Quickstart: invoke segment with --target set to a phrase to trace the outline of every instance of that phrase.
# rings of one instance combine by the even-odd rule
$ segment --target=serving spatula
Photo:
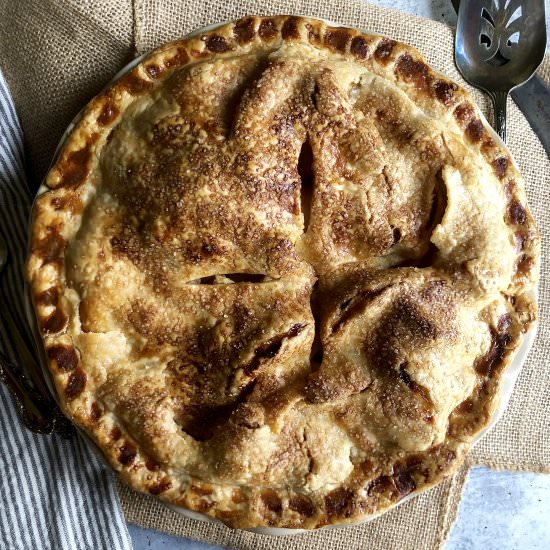
[[[506,140],[506,103],[510,91],[527,81],[535,72],[544,58],[546,43],[545,10],[544,0],[461,0],[458,8],[458,19],[455,46],[455,58],[458,69],[466,80],[474,86],[482,89],[488,93],[494,105],[496,130],[501,139]]]

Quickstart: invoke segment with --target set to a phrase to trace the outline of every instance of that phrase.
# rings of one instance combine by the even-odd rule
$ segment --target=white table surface
[[[444,550],[550,550],[550,475],[518,472],[498,472],[482,467],[473,468],[465,485],[457,520]],[[196,542],[188,539],[166,535],[132,525],[128,525],[135,550],[217,550],[222,547]],[[398,9],[413,14],[455,25],[457,20],[450,0],[369,0],[371,4]],[[547,15],[547,29],[550,36],[550,0],[545,0]]]

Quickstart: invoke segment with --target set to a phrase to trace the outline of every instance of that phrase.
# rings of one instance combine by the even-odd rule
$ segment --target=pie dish
[[[387,39],[304,17],[249,17],[157,49],[98,96],[85,109],[59,153],[34,206],[27,274],[50,371],[64,412],[91,437],[127,483],[173,504],[212,516],[234,527],[310,528],[353,522],[381,513],[404,498],[439,482],[460,464],[474,439],[489,423],[498,405],[502,377],[537,314],[531,292],[538,275],[539,237],[526,203],[524,183],[507,150],[493,136],[467,92],[431,70],[413,48]]]

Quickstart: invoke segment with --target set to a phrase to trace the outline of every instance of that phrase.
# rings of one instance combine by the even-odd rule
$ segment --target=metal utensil
[[[495,112],[496,131],[502,139],[506,141],[506,101],[511,90],[527,81],[538,68],[544,57],[546,45],[545,10],[544,0],[461,0],[459,5],[455,49],[455,58],[458,69],[469,83],[487,92],[492,100]]]
[[[51,396],[43,378],[40,367],[29,348],[29,344],[22,335],[6,303],[4,303],[0,294],[0,308],[2,312],[2,318],[8,331],[21,363],[25,365],[30,378],[0,351],[0,379],[8,388],[13,396],[24,425],[33,432],[44,434],[59,433],[65,437],[71,437],[73,429],[69,422],[62,414],[58,406]],[[7,263],[8,259],[8,248],[2,235],[0,233],[0,274]]]

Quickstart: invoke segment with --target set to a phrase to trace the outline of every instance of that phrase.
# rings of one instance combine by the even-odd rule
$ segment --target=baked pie
[[[524,183],[508,152],[490,131],[468,92],[430,69],[415,49],[392,40],[302,17],[248,17],[157,49],[98,96],[83,110],[46,179],[47,190],[36,199],[27,273],[50,370],[63,410],[98,446],[126,482],[165,501],[207,514],[235,527],[273,526],[303,529],[352,522],[383,512],[403,498],[437,483],[459,466],[476,435],[488,424],[498,404],[500,380],[537,313],[531,293],[538,274],[539,237],[526,203]]]

